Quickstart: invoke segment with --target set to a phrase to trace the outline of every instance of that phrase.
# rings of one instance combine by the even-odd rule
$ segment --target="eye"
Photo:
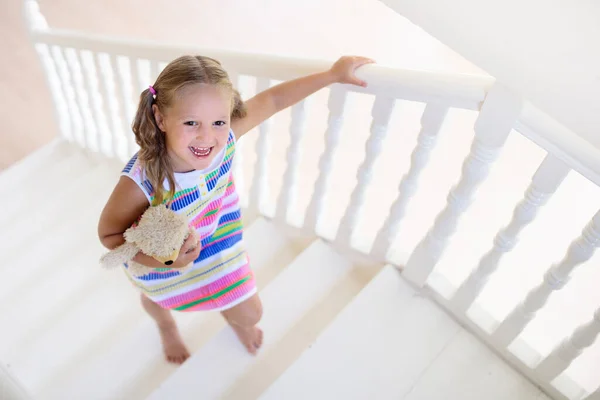
[[[214,122],[214,124],[215,125],[220,127],[226,125],[226,122],[224,121],[218,121]]]
[[[187,121],[183,123],[185,124],[183,125],[192,126],[196,126],[199,124],[195,121]]]

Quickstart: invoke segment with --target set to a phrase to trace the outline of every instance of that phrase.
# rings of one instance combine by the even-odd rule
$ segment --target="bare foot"
[[[246,348],[249,353],[255,355],[258,349],[262,346],[263,338],[263,333],[261,329],[255,326],[247,328],[232,324],[231,325],[238,337],[240,341]]]
[[[166,360],[171,363],[181,364],[187,360],[190,356],[189,352],[184,344],[177,327],[174,323],[166,324],[159,326],[159,330]]]

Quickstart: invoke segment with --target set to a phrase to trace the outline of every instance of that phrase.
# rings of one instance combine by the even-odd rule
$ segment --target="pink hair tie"
[[[151,84],[149,87],[149,90],[152,94],[154,99],[156,99],[157,92],[156,91]]]

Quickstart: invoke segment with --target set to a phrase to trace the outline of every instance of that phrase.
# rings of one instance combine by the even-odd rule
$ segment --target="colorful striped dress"
[[[235,188],[231,166],[235,152],[235,135],[230,131],[226,147],[216,156],[211,166],[206,170],[175,174],[177,189],[174,199],[169,204],[170,208],[178,213],[184,213],[200,237],[202,246],[201,252],[191,268],[182,273],[176,269],[168,268],[157,269],[148,275],[137,276],[127,273],[130,280],[139,290],[163,308],[184,311],[213,310],[222,310],[230,308],[244,301],[256,293],[256,284],[243,241],[243,231],[239,198]],[[143,167],[135,154],[121,173],[137,183],[152,204],[154,190],[145,176]]]

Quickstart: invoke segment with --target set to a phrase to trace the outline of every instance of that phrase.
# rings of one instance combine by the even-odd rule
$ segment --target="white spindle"
[[[475,136],[470,152],[463,165],[463,169],[461,178],[448,195],[446,208],[438,215],[432,228],[417,246],[411,255],[403,272],[406,278],[419,286],[423,286],[439,260],[450,238],[455,231],[459,218],[469,206],[476,191],[479,186],[487,176],[493,160],[497,157],[521,110],[521,99],[515,96],[501,86],[495,85],[488,94],[475,124]]]
[[[336,240],[340,243],[351,245],[351,241],[354,230],[359,223],[360,211],[363,207],[367,188],[371,181],[373,168],[382,148],[384,140],[387,134],[389,123],[394,107],[395,99],[382,96],[377,96],[372,109],[372,121],[370,129],[370,135],[365,145],[365,158],[358,170],[357,175],[357,184],[352,193],[349,205],[341,221]]]
[[[600,333],[600,308],[594,315],[593,319],[587,323],[578,327],[569,338],[567,338],[558,345],[554,349],[536,368],[536,374],[546,381],[551,381],[568,367],[583,351],[594,343]]]
[[[305,117],[305,101],[301,101],[292,107],[291,114],[290,137],[290,144],[287,151],[287,167],[284,175],[281,192],[278,201],[276,213],[277,218],[283,222],[287,222],[288,211],[293,208],[297,195],[298,177],[301,153],[301,140],[304,133]]]
[[[334,85],[331,89],[328,103],[329,113],[327,130],[325,135],[326,147],[319,161],[319,173],[311,200],[308,207],[305,222],[305,227],[310,230],[316,231],[318,219],[323,211],[325,196],[331,173],[334,154],[337,149],[343,120],[343,113],[347,96],[346,90],[341,85]]]
[[[514,211],[512,220],[504,229],[499,232],[494,240],[494,246],[481,260],[477,267],[464,282],[457,291],[452,300],[455,309],[463,311],[467,310],[485,286],[490,277],[496,270],[503,255],[512,250],[518,241],[518,234],[535,219],[538,209],[546,203],[570,171],[569,167],[556,157],[548,154],[532,178],[532,182],[526,191],[524,199],[518,204]]]
[[[131,84],[132,102],[133,106],[130,111],[131,112],[129,121],[132,123],[135,117],[140,100],[140,95],[142,91],[146,89],[149,85],[144,82],[139,71],[139,60],[136,58],[130,58],[128,59],[130,70]],[[139,147],[135,141],[135,136],[130,128],[127,135],[127,141],[129,154],[135,154],[139,149]]]
[[[36,49],[41,61],[52,97],[56,116],[61,136],[70,141],[74,141],[74,134],[70,121],[68,109],[67,99],[58,74],[58,67],[50,52],[49,47],[45,44],[36,44]]]
[[[78,143],[82,146],[84,146],[84,138],[82,135],[82,119],[76,104],[75,91],[70,79],[70,74],[68,70],[64,56],[61,48],[57,46],[52,46],[51,54],[57,68],[60,84],[64,91],[67,106],[73,141]]]
[[[560,263],[551,267],[544,276],[544,280],[536,287],[530,291],[522,303],[518,305],[500,325],[493,335],[496,342],[503,347],[508,346],[519,334],[535,316],[537,312],[544,306],[553,291],[562,289],[569,279],[569,275],[577,266],[590,259],[600,243],[600,210],[585,228],[581,236],[571,244],[566,255]]]
[[[84,137],[84,144],[86,149],[91,149],[93,145],[93,137],[95,133],[93,119],[89,102],[89,94],[85,91],[81,69],[81,62],[77,50],[73,49],[64,49],[63,52],[66,62],[70,72],[72,82],[75,92],[77,101],[76,104],[82,119],[82,125]]]
[[[116,158],[120,156],[119,146],[120,140],[120,136],[119,134],[120,128],[117,117],[118,113],[118,103],[113,100],[113,96],[110,95],[111,91],[111,83],[113,78],[110,73],[106,65],[103,64],[98,53],[94,53],[94,61],[99,80],[100,92],[102,99],[100,103],[100,107],[106,119],[105,120],[110,122],[110,126],[109,129],[110,135],[105,136],[105,140],[110,142],[110,144],[105,143],[102,148],[108,151],[108,156]]]
[[[124,151],[126,158],[133,156],[131,152],[130,137],[133,133],[130,127],[132,120],[131,116],[134,114],[132,110],[130,98],[126,86],[126,80],[124,79],[122,67],[120,68],[117,57],[114,54],[110,54],[110,63],[113,73],[116,78],[115,82],[116,86],[116,92],[117,96],[120,96],[117,107],[120,112],[119,116],[121,120],[121,124],[122,130],[120,143],[123,143],[125,147]]]
[[[268,156],[270,149],[269,133],[271,125],[271,120],[265,120],[259,127],[259,136],[256,145],[256,153],[257,157],[255,169],[254,180],[250,193],[249,205],[253,212],[261,212],[263,205],[263,199],[268,197],[267,189],[268,181]],[[257,93],[267,90],[271,85],[270,79],[266,78],[257,78]]]
[[[83,79],[85,82],[85,86],[88,96],[88,103],[91,109],[91,115],[93,116],[95,136],[90,144],[94,147],[91,148],[96,151],[101,151],[101,138],[104,126],[104,122],[101,110],[99,91],[96,85],[98,84],[98,75],[91,65],[84,62],[83,53],[76,50],[75,53],[83,75]]]
[[[426,106],[421,119],[421,130],[417,139],[417,145],[411,155],[411,163],[409,171],[404,175],[399,186],[397,198],[392,206],[383,226],[379,232],[374,243],[372,253],[378,258],[382,260],[386,260],[387,254],[399,231],[400,224],[404,216],[409,202],[416,192],[418,187],[418,180],[421,173],[429,159],[429,155],[437,140],[437,136],[448,111],[448,107],[432,103]]]

